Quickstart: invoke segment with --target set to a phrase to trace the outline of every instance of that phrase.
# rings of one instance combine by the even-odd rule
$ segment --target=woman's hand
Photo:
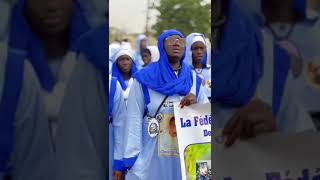
[[[181,108],[185,107],[183,106],[188,106],[192,104],[194,104],[198,101],[196,101],[196,96],[194,94],[190,93],[182,99],[180,103]]]
[[[124,172],[118,171],[114,171],[112,177],[113,180],[124,180]]]
[[[230,147],[238,138],[246,139],[254,137],[260,134],[276,131],[276,122],[273,116],[271,107],[267,104],[260,100],[253,100],[248,104],[235,113],[231,119],[227,123],[223,130],[223,135],[227,138],[225,143],[226,147]]]

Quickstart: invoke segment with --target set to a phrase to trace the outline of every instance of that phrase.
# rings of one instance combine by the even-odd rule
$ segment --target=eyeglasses
[[[164,40],[168,42],[168,46],[169,44],[170,46],[176,44],[174,43],[178,42],[178,44],[184,47],[185,45],[185,38],[182,38],[178,36],[172,36],[168,37]]]

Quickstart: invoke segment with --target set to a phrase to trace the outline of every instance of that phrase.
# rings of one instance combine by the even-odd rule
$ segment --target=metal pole
[[[147,9],[146,18],[146,22],[145,33],[148,38],[149,33],[148,29],[149,19],[149,12],[150,8],[149,3],[150,5],[150,0],[147,0]]]

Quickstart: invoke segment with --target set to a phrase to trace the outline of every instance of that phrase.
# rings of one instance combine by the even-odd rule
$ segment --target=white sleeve
[[[117,80],[116,92],[115,92],[113,108],[112,115],[112,123],[114,135],[114,158],[115,162],[114,163],[114,167],[118,167],[113,170],[120,170],[122,169],[117,169],[122,167],[123,154],[124,146],[124,140],[125,124],[124,124],[126,120],[127,112],[120,84],[119,84]]]
[[[282,100],[279,111],[276,117],[279,129],[282,131],[287,132],[299,132],[309,130],[316,130],[315,126],[310,116],[305,109],[301,106],[300,106],[295,94],[292,92],[294,92],[292,87],[291,84],[295,82],[291,80],[292,77],[291,72],[288,76],[284,94],[283,95]]]
[[[201,84],[199,91],[199,93],[197,99],[197,103],[202,104],[208,103],[211,101],[209,101],[207,96],[204,91],[205,91],[205,86],[204,88]]]
[[[139,82],[135,80],[134,79],[129,95],[127,106],[127,112],[128,116],[126,123],[125,141],[124,160],[124,164],[128,167],[132,167],[139,153],[141,152],[142,148],[142,138],[143,128],[142,130],[143,122],[143,117],[145,110],[145,104],[143,92],[142,88]]]

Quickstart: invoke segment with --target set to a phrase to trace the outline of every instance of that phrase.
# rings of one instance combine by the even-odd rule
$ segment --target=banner
[[[179,106],[179,102],[174,104],[175,123],[177,132],[180,160],[181,164],[182,180],[211,180],[211,123],[213,120],[211,116],[211,104],[196,104],[188,106],[183,107],[182,110]]]
[[[315,132],[307,132],[287,134],[276,133],[272,134],[261,135],[253,139],[243,141],[239,140],[232,146],[227,149],[224,145],[224,139],[218,129],[213,137],[212,144],[214,148],[212,160],[213,160],[213,172],[214,170],[213,179],[218,180],[283,180],[320,180],[320,134]]]

